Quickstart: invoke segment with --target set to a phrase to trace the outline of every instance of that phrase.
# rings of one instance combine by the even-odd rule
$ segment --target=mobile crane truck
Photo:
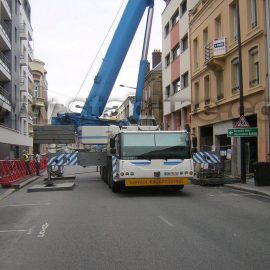
[[[193,177],[193,163],[191,155],[190,138],[188,131],[162,131],[156,126],[149,126],[141,124],[140,110],[145,77],[147,68],[147,57],[154,6],[154,0],[129,0],[108,49],[102,64],[95,78],[94,83],[81,113],[61,114],[51,120],[54,125],[74,125],[80,143],[86,145],[107,145],[107,151],[97,152],[92,152],[85,150],[78,152],[78,161],[80,166],[100,166],[102,178],[114,192],[120,191],[122,187],[139,186],[171,186],[176,189],[181,189],[189,182],[189,178]],[[103,112],[116,79],[141,19],[146,9],[148,9],[148,13],[143,47],[138,76],[133,116],[128,122],[114,122],[100,118]]]

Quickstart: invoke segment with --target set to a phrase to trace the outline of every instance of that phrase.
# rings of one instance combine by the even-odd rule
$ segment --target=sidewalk
[[[247,178],[246,184],[239,183],[229,184],[224,184],[225,187],[229,187],[230,188],[239,190],[244,191],[261,195],[268,196],[270,197],[270,186],[255,186],[254,179],[255,178],[249,178],[248,180]],[[269,177],[270,177],[270,176],[266,176]]]
[[[5,198],[11,194],[19,189],[20,189],[36,180],[45,175],[43,171],[40,175],[41,176],[36,176],[34,175],[30,177],[29,176],[22,179],[14,183],[9,187],[7,188],[3,188],[0,184],[0,200],[4,199]]]

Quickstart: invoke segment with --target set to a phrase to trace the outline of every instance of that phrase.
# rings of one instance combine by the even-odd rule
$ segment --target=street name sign
[[[258,128],[254,127],[255,128],[234,128],[228,129],[227,133],[227,137],[257,137],[258,135]]]

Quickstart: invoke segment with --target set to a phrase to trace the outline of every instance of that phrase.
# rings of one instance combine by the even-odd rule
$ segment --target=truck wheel
[[[116,193],[120,192],[120,184],[116,182],[113,181],[113,175],[111,171],[107,174],[109,174],[109,180],[108,178],[109,182],[109,187],[111,188],[112,192]]]
[[[184,188],[184,185],[173,185],[175,186],[171,186],[171,187],[174,191],[181,190]]]
[[[117,193],[121,192],[120,191],[120,188],[119,183],[115,182],[112,180],[111,186],[112,192]]]

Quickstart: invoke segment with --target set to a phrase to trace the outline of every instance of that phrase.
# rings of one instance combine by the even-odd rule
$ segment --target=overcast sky
[[[34,57],[45,62],[45,66],[48,72],[47,78],[49,86],[49,96],[63,103],[68,103],[68,101],[74,98],[80,87],[119,9],[123,3],[123,5],[117,21],[118,22],[125,7],[128,0],[33,0],[29,0],[31,7],[31,23],[33,28],[34,42]],[[118,99],[123,100],[127,95],[132,93],[131,89],[118,87],[120,83],[131,86],[136,86],[139,63],[141,56],[146,18],[146,13],[142,20],[124,63],[118,77],[111,95],[110,100]],[[151,63],[151,56],[154,49],[161,49],[161,14],[165,7],[165,2],[161,0],[155,0],[155,10],[148,59]],[[102,62],[102,59],[105,55],[114,31],[113,30],[98,57],[85,82],[79,95],[79,98],[84,99],[87,97],[93,84],[93,80]],[[118,23],[116,23],[113,29],[115,29]]]

